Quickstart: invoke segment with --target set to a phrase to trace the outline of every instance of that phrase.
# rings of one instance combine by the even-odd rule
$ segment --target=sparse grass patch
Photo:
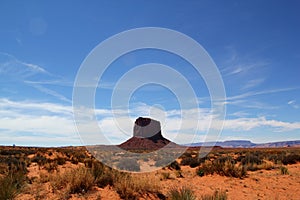
[[[193,191],[190,188],[186,187],[183,187],[179,188],[173,188],[169,191],[169,195],[168,195],[171,200],[196,200],[196,196],[195,196]]]
[[[116,178],[116,182],[115,180],[114,187],[115,189],[122,199],[129,200],[134,200],[148,193],[157,194],[159,194],[159,187],[156,181],[154,180],[149,180],[149,178],[143,177],[133,177],[132,175],[125,173],[121,173]]]
[[[211,195],[204,195],[200,198],[203,200],[227,200],[227,195],[225,191],[215,190],[215,192]]]

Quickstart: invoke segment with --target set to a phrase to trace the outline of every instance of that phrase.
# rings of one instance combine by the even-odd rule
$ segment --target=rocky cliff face
[[[149,138],[153,137],[162,138],[160,122],[149,118],[138,117],[140,118],[136,119],[133,131],[133,135],[134,137],[145,138]]]
[[[147,118],[140,117],[136,119],[133,130],[133,137],[118,146],[122,148],[122,149],[129,150],[156,150],[162,148],[170,143],[170,141],[162,136],[160,122],[149,118]],[[171,142],[175,147],[176,144]]]

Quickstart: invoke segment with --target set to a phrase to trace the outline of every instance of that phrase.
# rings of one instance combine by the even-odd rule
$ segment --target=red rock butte
[[[149,118],[140,117],[136,119],[133,129],[133,137],[132,137],[125,142],[119,145],[120,148],[127,150],[156,150],[164,147],[170,143],[176,145],[176,144],[163,137],[161,131],[161,127],[160,122],[150,118]]]

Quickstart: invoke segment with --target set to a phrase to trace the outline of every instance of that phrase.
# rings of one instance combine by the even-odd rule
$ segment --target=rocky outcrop
[[[162,138],[160,122],[152,119],[148,118],[139,117],[135,122],[133,132],[133,137],[146,138],[156,137],[157,138]]]
[[[136,119],[133,130],[133,137],[118,146],[122,148],[122,149],[129,150],[156,150],[162,148],[171,143],[172,146],[176,146],[176,144],[171,142],[167,139],[162,136],[160,122],[152,119],[150,118],[146,118],[140,117]]]

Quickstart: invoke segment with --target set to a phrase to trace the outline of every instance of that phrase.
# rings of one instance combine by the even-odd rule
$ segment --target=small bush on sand
[[[288,169],[286,167],[282,166],[281,165],[280,170],[281,175],[285,175],[289,174]]]
[[[225,191],[221,191],[217,190],[211,195],[203,195],[201,199],[204,200],[227,200],[227,195]]]
[[[180,188],[173,188],[169,191],[169,195],[167,196],[169,196],[171,200],[196,200],[196,196],[195,196],[193,191],[190,188],[186,187],[182,187]]]

